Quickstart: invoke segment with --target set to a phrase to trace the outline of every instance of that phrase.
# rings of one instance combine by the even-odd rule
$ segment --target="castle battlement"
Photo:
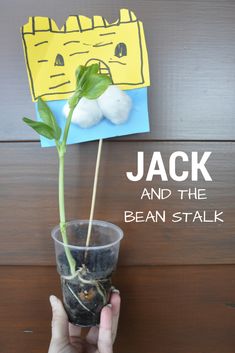
[[[101,16],[94,16],[91,18],[80,15],[72,15],[68,17],[64,25],[59,29],[55,21],[48,17],[30,17],[28,21],[22,28],[22,36],[29,80],[33,101],[35,101],[40,96],[47,100],[67,99],[71,95],[75,88],[75,79],[74,74],[78,65],[87,65],[93,63],[99,63],[100,72],[110,75],[113,83],[124,89],[130,89],[143,87],[149,85],[149,73],[147,52],[143,26],[142,22],[138,20],[133,12],[127,9],[121,9],[119,18],[115,22],[110,23]]]

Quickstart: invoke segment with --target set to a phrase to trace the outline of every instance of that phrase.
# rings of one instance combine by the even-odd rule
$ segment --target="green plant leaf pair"
[[[109,76],[98,73],[99,69],[99,64],[93,64],[89,66],[84,66],[80,65],[77,69],[75,74],[76,78],[76,88],[74,93],[69,100],[69,104],[70,108],[74,108],[77,104],[80,98],[83,97],[90,99],[97,99],[107,88],[112,82]]]
[[[52,112],[46,103],[39,97],[38,100],[38,109],[40,116],[40,118],[44,121],[42,122],[38,122],[25,117],[24,116],[23,121],[32,128],[39,134],[49,139],[54,139],[57,141],[59,141],[61,134],[61,129],[58,124]]]
[[[44,136],[49,139],[54,139],[53,129],[49,126],[44,123],[40,122],[37,122],[28,118],[24,117],[23,120],[26,124],[32,128],[39,134]]]
[[[99,71],[99,64],[93,64],[89,66],[84,66],[80,65],[76,70],[75,74],[76,80],[76,88],[74,93],[69,100],[69,106],[71,110],[71,116],[68,122],[68,127],[66,123],[66,126],[64,136],[65,144],[67,139],[68,131],[72,116],[72,111],[78,103],[81,98],[84,97],[90,99],[97,99],[107,88],[112,82],[109,76],[98,73]],[[38,122],[27,118],[23,118],[23,121],[32,128],[39,134],[49,139],[55,139],[55,141],[59,142],[61,135],[61,129],[58,124],[52,112],[47,104],[39,96],[38,101],[38,109],[40,117],[43,122]]]

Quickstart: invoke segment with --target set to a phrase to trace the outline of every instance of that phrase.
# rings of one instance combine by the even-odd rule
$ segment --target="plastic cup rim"
[[[113,227],[112,228],[116,229],[117,233],[119,233],[119,238],[113,242],[105,245],[97,246],[80,246],[68,244],[65,244],[61,241],[57,239],[55,235],[58,230],[60,230],[60,225],[55,226],[52,230],[51,232],[51,236],[55,242],[56,242],[65,247],[73,249],[90,250],[98,250],[106,248],[108,248],[115,245],[121,241],[123,237],[123,233],[122,229],[118,226],[110,222],[106,221],[97,220],[93,220],[92,222],[93,224],[102,225],[110,225]],[[81,219],[76,220],[72,220],[65,223],[69,225],[77,223],[85,223],[89,224],[89,220],[85,219],[80,220]]]

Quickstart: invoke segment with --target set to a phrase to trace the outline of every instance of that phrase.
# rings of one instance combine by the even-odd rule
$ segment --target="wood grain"
[[[121,246],[120,264],[125,265],[188,264],[201,264],[234,263],[235,257],[234,226],[235,198],[235,143],[229,143],[133,142],[106,142],[103,147],[95,213],[95,218],[112,222],[124,229],[125,236]],[[53,248],[50,231],[58,222],[57,193],[57,158],[55,149],[41,149],[38,143],[2,143],[0,147],[0,179],[1,183],[0,194],[1,264],[45,265],[54,263]],[[205,150],[213,153],[206,164],[213,181],[204,182],[201,176],[197,182],[188,181],[182,182],[169,181],[163,182],[157,177],[151,182],[142,181],[132,182],[126,178],[126,171],[136,171],[136,159],[137,151],[145,151],[145,166],[148,167],[153,151],[161,151],[167,171],[170,154],[175,151],[184,151],[190,156],[191,151],[198,151],[200,157]],[[67,219],[88,218],[89,213],[97,147],[97,143],[88,143],[80,146],[72,146],[68,148],[65,170]],[[215,223],[185,222],[175,223],[171,222],[171,216],[174,212],[206,210],[211,217],[214,210],[224,211],[223,217],[224,223]],[[124,210],[144,211],[167,210],[166,222],[124,223]],[[206,189],[208,200],[179,200],[176,190],[196,187]],[[165,200],[140,199],[143,188],[169,188],[172,192],[172,197]],[[184,162],[178,165],[177,173],[181,173],[184,166],[190,171],[191,165]]]
[[[0,353],[46,353],[49,345],[51,315],[48,298],[53,293],[61,297],[59,278],[54,267],[54,252],[50,231],[58,223],[57,190],[57,158],[55,149],[41,149],[36,141],[39,137],[22,123],[22,116],[35,117],[34,105],[31,101],[20,35],[20,27],[33,15],[53,17],[61,27],[69,14],[97,15],[101,14],[111,22],[116,20],[120,8],[129,6],[143,22],[148,46],[151,77],[151,86],[148,90],[151,133],[138,134],[104,142],[95,214],[96,219],[108,220],[123,228],[125,236],[122,242],[118,269],[114,276],[114,284],[121,290],[122,306],[118,337],[113,353],[233,353],[235,349],[235,238],[235,158],[235,139],[235,83],[234,68],[235,2],[230,0],[128,0],[78,0],[57,0],[21,0],[20,4],[15,0],[0,3],[0,43],[1,47],[0,66],[1,83],[0,176],[0,278],[1,317],[0,324]],[[198,150],[200,157],[204,151],[213,151],[207,165],[214,182],[204,182],[201,175],[198,182],[187,181],[179,183],[171,180],[163,182],[156,178],[151,182],[141,181],[136,183],[128,181],[125,175],[126,171],[136,171],[136,151],[145,151],[145,168],[149,164],[153,151],[161,151],[166,166],[171,153],[177,151],[191,152]],[[97,143],[88,143],[69,147],[66,159],[66,201],[67,219],[88,218],[89,213],[97,147]],[[177,211],[188,211],[205,210],[211,213],[216,209],[223,211],[224,223],[171,223],[169,215]],[[125,223],[123,216],[125,210],[142,211],[166,209],[168,214],[166,223]],[[151,187],[171,189],[173,197],[166,200],[140,200],[142,189]],[[195,187],[206,189],[208,198],[204,200],[178,200],[177,190]],[[192,164],[179,163],[177,173],[181,173],[185,165],[190,170]]]
[[[149,90],[149,108],[151,128],[151,133],[132,136],[126,138],[151,139],[175,139],[222,140],[226,139],[235,140],[235,86],[234,65],[235,49],[234,45],[235,23],[235,1],[167,1],[129,0],[128,4],[121,0],[81,0],[77,1],[68,0],[65,7],[62,0],[51,1],[43,0],[21,0],[20,6],[15,2],[17,10],[12,11],[12,1],[6,1],[1,3],[1,11],[0,32],[8,35],[1,35],[1,50],[0,65],[1,85],[0,90],[1,98],[1,119],[0,140],[37,140],[38,136],[30,129],[22,124],[21,117],[25,116],[35,117],[34,106],[31,101],[20,35],[20,26],[27,22],[28,16],[37,15],[54,17],[60,27],[69,14],[83,14],[89,16],[101,14],[111,22],[117,20],[119,8],[129,6],[144,23],[149,55],[151,78],[151,86]]]
[[[234,352],[235,340],[234,332],[235,326],[235,279],[235,266],[196,266],[135,267],[127,268],[119,267],[114,277],[114,283],[121,291],[122,302],[121,317],[115,351],[119,353],[153,353],[157,352],[166,353],[199,353],[203,352],[212,353],[230,353]],[[44,267],[0,266],[1,282],[1,319],[0,324],[1,340],[0,353],[27,353],[32,352],[36,353],[47,352],[50,336],[50,328],[51,314],[48,299],[49,295],[53,293],[61,297],[58,277],[54,267]]]

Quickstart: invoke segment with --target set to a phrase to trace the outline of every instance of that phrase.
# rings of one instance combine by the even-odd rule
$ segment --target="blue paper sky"
[[[67,144],[73,144],[90,141],[113,137],[121,136],[138,133],[148,132],[150,131],[149,126],[148,105],[147,98],[147,87],[124,91],[132,98],[132,109],[127,122],[119,125],[115,125],[105,118],[95,126],[88,128],[80,128],[78,125],[71,123],[68,137]],[[46,101],[55,116],[58,123],[63,131],[65,126],[66,119],[63,113],[63,108],[67,101],[68,100],[59,100],[55,101]],[[55,146],[54,141],[41,136],[41,147],[48,147]],[[40,120],[37,103],[36,104],[36,110],[37,120]]]

